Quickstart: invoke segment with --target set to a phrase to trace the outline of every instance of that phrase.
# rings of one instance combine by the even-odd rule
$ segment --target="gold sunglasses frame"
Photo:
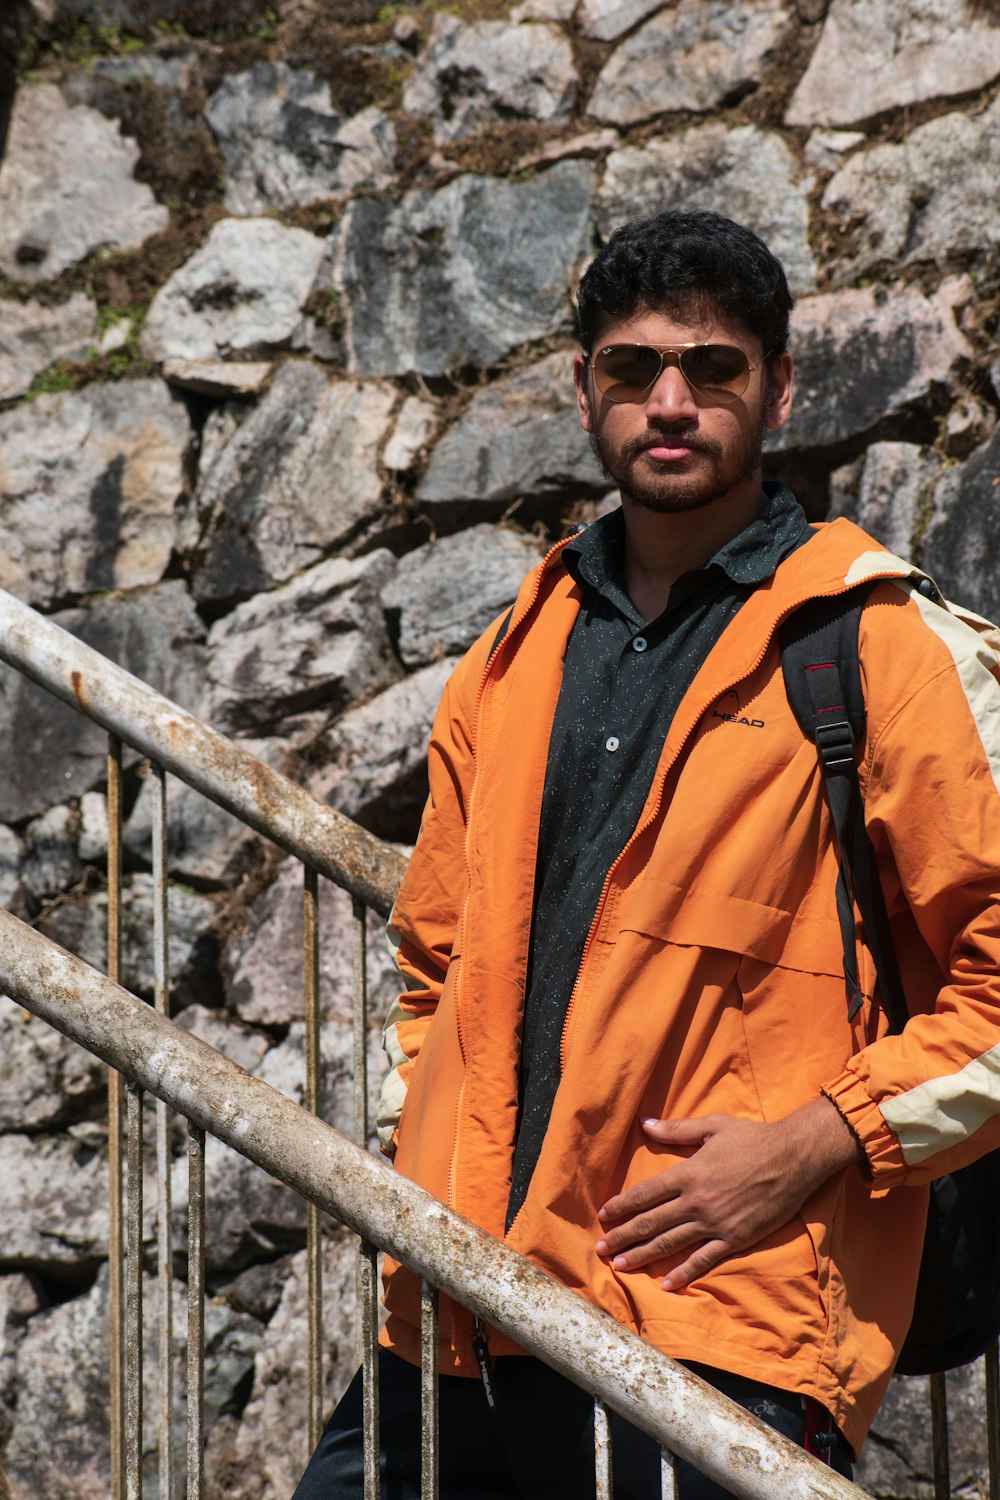
[[[697,342],[662,345],[642,342],[626,343],[603,346],[595,358],[587,360],[587,366],[593,373],[595,386],[604,398],[613,404],[627,404],[640,401],[659,379],[665,366],[665,356],[672,354],[678,357],[677,367],[688,385],[693,392],[723,404],[731,404],[741,399],[749,386],[752,375],[765,364],[770,354],[769,350],[755,364],[751,364],[744,351],[734,344],[707,343]],[[619,348],[650,349],[660,354],[659,367],[646,386],[642,387],[635,396],[617,397],[611,394],[601,386],[597,373],[596,360],[600,355]],[[712,347],[737,348],[747,361],[746,381],[741,390],[737,392],[722,391],[719,387],[699,385],[688,377],[684,370],[681,358],[686,351]]]

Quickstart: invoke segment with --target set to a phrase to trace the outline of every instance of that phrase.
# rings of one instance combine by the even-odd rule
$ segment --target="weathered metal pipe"
[[[406,865],[403,856],[222,735],[9,594],[0,589],[0,658],[149,757],[384,915],[388,915]]]
[[[861,1500],[861,1492],[503,1244],[454,1212],[305,1110],[4,911],[0,910],[0,989],[40,1017],[362,1235],[381,1246],[496,1327],[745,1500]]]

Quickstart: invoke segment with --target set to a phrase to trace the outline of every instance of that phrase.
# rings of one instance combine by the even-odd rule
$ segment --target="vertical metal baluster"
[[[318,898],[318,876],[316,871],[304,864],[304,984],[306,1063],[305,1108],[318,1116],[320,1105],[319,1083],[320,1073]],[[323,1367],[322,1252],[319,1211],[313,1204],[307,1203],[308,1346],[307,1361],[308,1396],[308,1441],[311,1454],[323,1430]]]
[[[679,1500],[679,1488],[674,1456],[667,1448],[661,1448],[661,1500]]]
[[[163,1500],[173,1500],[173,1453],[172,1430],[173,1384],[172,1358],[173,1348],[172,1308],[171,1172],[170,1123],[168,1108],[161,1100],[155,1102],[157,1174],[157,1232],[158,1262],[159,1492]],[[162,767],[153,765],[151,774],[154,784],[152,828],[152,842],[154,889],[154,1003],[158,1013],[169,1016],[169,992],[166,775]]]
[[[125,1479],[127,1500],[142,1500],[143,1365],[143,1296],[142,1273],[143,1199],[143,1135],[142,1128],[143,1092],[139,1086],[128,1080],[126,1088],[127,1160],[127,1244],[125,1378]]]
[[[354,1126],[355,1141],[367,1148],[368,1134],[367,1083],[367,954],[364,904],[356,898],[352,898],[352,979]],[[366,1250],[361,1242],[358,1248],[357,1277],[357,1299],[361,1314],[359,1321],[362,1361],[367,1357],[364,1330],[365,1306],[364,1261]]]
[[[369,1130],[368,1107],[368,1060],[367,1056],[368,1026],[366,911],[364,903],[355,897],[352,901],[353,921],[353,1054],[355,1117],[355,1138],[358,1144],[367,1148]]]
[[[607,1408],[600,1398],[594,1397],[594,1429],[596,1500],[612,1500],[613,1492],[612,1461],[612,1438]]]
[[[995,1339],[988,1347],[984,1355],[986,1398],[987,1447],[989,1483],[989,1500],[1000,1500],[1000,1347]]]
[[[124,1326],[122,1153],[123,1131],[123,1079],[116,1069],[108,1069],[109,1260],[109,1301],[110,1443],[112,1500],[124,1500]],[[122,744],[119,737],[111,734],[108,743],[107,772],[107,973],[114,982],[120,981],[121,913]]]
[[[187,1358],[187,1500],[203,1500],[204,1478],[204,1323],[205,1287],[205,1135],[202,1129],[189,1122],[188,1127],[188,1325]]]
[[[438,1500],[438,1477],[439,1471],[438,1448],[439,1420],[438,1393],[438,1291],[426,1281],[421,1282],[421,1436],[422,1450],[421,1473],[421,1500]]]
[[[945,1377],[942,1373],[929,1376],[930,1386],[930,1396],[935,1500],[950,1500],[950,1470],[947,1403]]]
[[[364,1500],[380,1500],[379,1383],[378,1346],[378,1299],[377,1246],[362,1240],[360,1247],[361,1311],[362,1343],[363,1393]]]

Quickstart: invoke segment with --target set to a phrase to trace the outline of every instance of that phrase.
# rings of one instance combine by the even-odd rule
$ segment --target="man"
[[[917,590],[914,572],[846,521],[813,529],[785,487],[761,482],[761,437],[790,418],[789,289],[779,263],[750,231],[710,213],[669,213],[619,230],[587,271],[580,289],[576,388],[580,421],[622,498],[622,508],[553,550],[452,676],[438,713],[429,752],[430,801],[392,920],[407,991],[389,1019],[381,1134],[396,1167],[845,1473],[879,1404],[909,1321],[930,1179],[997,1144],[1000,922],[994,902],[1000,778],[976,730],[1000,709],[1000,690],[973,632]],[[837,859],[815,751],[795,723],[782,682],[777,626],[811,597],[837,595],[875,578],[859,634],[868,705],[861,779],[912,1017],[904,1038],[888,1035],[861,944],[862,1010],[848,1019],[835,895]],[[578,1497],[594,1491],[588,1398],[443,1298],[441,1358],[443,1495]],[[386,1270],[383,1395],[388,1493],[419,1495],[419,1283],[391,1261]],[[335,1414],[298,1495],[357,1495],[358,1388]],[[658,1495],[656,1448],[623,1422],[615,1428],[616,1496]],[[684,1500],[707,1500],[724,1492],[681,1466]]]

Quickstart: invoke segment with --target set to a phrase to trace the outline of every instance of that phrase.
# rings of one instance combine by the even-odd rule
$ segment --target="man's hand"
[[[763,1124],[718,1114],[696,1119],[643,1121],[648,1138],[669,1147],[695,1147],[689,1159],[609,1200],[598,1212],[605,1235],[596,1245],[597,1254],[611,1258],[615,1270],[630,1270],[687,1250],[692,1253],[660,1283],[667,1291],[683,1288],[727,1257],[754,1244],[790,1220],[808,1197],[835,1172],[861,1158],[861,1149],[842,1116],[830,1101],[822,1096],[777,1123]]]

